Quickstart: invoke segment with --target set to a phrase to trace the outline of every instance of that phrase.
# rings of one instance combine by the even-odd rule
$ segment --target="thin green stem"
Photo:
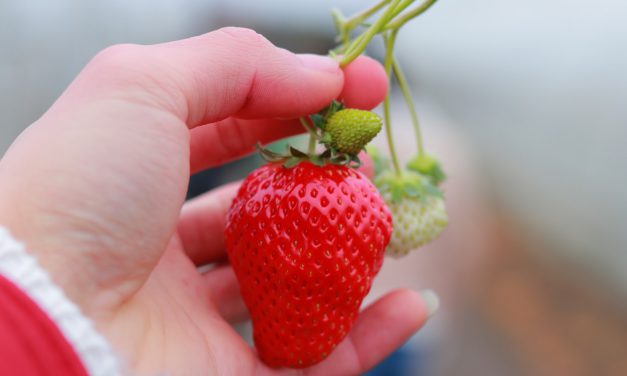
[[[347,30],[351,31],[367,19],[377,12],[392,0],[383,0],[376,4],[370,8],[363,11],[353,16],[346,20],[344,24]]]
[[[351,56],[351,60],[346,63],[346,65],[347,65],[361,54],[361,52],[357,53],[359,54],[354,54],[354,58],[353,55],[353,51],[356,50],[361,43],[361,41],[365,38],[365,34],[361,34],[354,40],[353,40],[351,44],[349,40],[349,44],[345,45],[344,54],[344,59],[343,61],[347,59],[347,56]],[[343,64],[342,61],[341,64]]]
[[[389,18],[393,15],[395,9],[402,0],[392,0],[392,1],[381,17],[371,26],[347,49],[346,54],[340,62],[340,66],[344,67],[354,60],[365,51],[366,48],[375,35],[379,33],[384,26],[389,22]]]
[[[340,52],[344,52],[342,50],[347,47],[350,42],[350,35],[352,30],[347,27],[347,21],[339,9],[335,8],[332,11],[332,15],[334,22],[336,30],[340,37],[342,42],[341,48],[339,48]]]
[[[353,30],[362,22],[366,19],[354,18],[350,21],[343,24],[343,28],[340,32],[344,47],[344,54],[349,54],[361,46],[368,33],[363,33],[360,35],[349,45],[350,41],[350,36]],[[395,6],[390,5],[389,13],[386,18],[384,14],[381,18],[382,24],[385,25],[399,13],[415,0],[402,0]],[[362,15],[371,15],[369,11],[372,10],[377,10],[389,3],[390,0],[388,0],[378,4],[373,8],[363,13]],[[366,44],[366,48],[369,42],[369,40]],[[333,17],[337,17],[335,13]],[[380,31],[376,32],[380,34]],[[362,50],[359,54],[363,52]]]
[[[345,54],[347,54],[351,52],[357,48],[361,43],[364,38],[366,37],[366,33],[364,32],[356,37],[354,40],[350,41],[349,42],[345,49]]]
[[[386,25],[403,11],[412,4],[413,4],[415,0],[404,0],[396,6],[394,10],[390,16],[387,20]]]
[[[346,25],[346,20],[340,10],[334,7],[331,11],[332,18],[334,22],[336,29],[337,32],[341,32],[343,30],[345,23]]]
[[[420,15],[430,8],[437,0],[427,0],[416,8],[410,11],[387,24],[382,30],[396,30],[403,26],[407,22],[412,19]]]
[[[391,121],[390,104],[390,93],[389,91],[384,101],[384,116],[387,140],[393,165],[397,176],[402,176],[402,171],[401,166],[399,161],[394,142],[393,137]],[[386,54],[384,66],[388,78],[391,78],[391,74],[394,57],[394,47],[398,29],[395,29],[390,32],[388,36],[384,36],[386,47]]]
[[[349,46],[350,42],[350,32],[347,31],[342,33],[342,43],[344,47],[345,48],[347,48]]]
[[[305,117],[300,117],[299,119],[301,124],[306,130],[309,134],[314,134],[314,130],[313,129],[310,125]]]
[[[316,137],[310,134],[308,148],[308,153],[311,157],[312,156],[315,154],[316,150],[317,141]]]
[[[309,134],[308,154],[311,156],[315,155],[317,140],[318,140],[318,136],[308,122],[305,117],[302,117],[299,119],[304,128],[306,129]]]
[[[410,89],[405,75],[399,64],[397,59],[394,56],[392,63],[394,72],[406,102],[408,108],[410,112],[411,118],[415,133],[418,148],[418,152],[419,156],[423,156],[425,153],[424,144],[419,120]]]

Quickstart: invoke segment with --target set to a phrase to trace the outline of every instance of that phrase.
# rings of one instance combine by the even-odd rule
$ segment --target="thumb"
[[[316,112],[340,95],[344,83],[342,71],[338,63],[329,57],[313,55],[298,55],[273,45],[266,39],[252,30],[228,27],[200,36],[178,41],[148,46],[132,45],[119,45],[108,48],[95,57],[61,99],[56,106],[74,108],[81,102],[106,97],[140,100],[172,113],[191,128],[196,126],[214,122],[233,116],[244,118],[296,117],[303,114]]]

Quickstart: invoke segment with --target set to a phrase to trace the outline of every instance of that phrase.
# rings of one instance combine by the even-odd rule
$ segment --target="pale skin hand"
[[[267,142],[303,131],[295,120],[283,120],[318,111],[336,97],[343,98],[350,107],[371,108],[383,99],[388,85],[381,66],[363,57],[343,71],[330,59],[317,56],[299,56],[275,47],[251,30],[228,28],[190,39],[152,46],[116,46],[103,51],[89,64],[51,109],[20,136],[0,162],[0,224],[9,227],[15,237],[23,241],[55,280],[96,324],[135,371],[143,373],[166,372],[177,375],[222,374],[288,375],[293,374],[332,375],[358,374],[375,365],[412,335],[426,321],[427,307],[418,294],[408,290],[394,291],[363,311],[349,336],[325,362],[303,371],[269,369],[261,363],[254,352],[229,325],[247,318],[232,269],[224,265],[202,275],[195,267],[225,259],[223,232],[225,214],[237,185],[223,187],[183,205],[189,174],[253,152],[256,141]]]

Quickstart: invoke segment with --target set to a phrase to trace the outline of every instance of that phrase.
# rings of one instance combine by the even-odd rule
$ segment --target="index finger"
[[[119,45],[108,48],[96,56],[64,95],[68,100],[61,102],[75,105],[103,98],[122,98],[145,104],[171,114],[190,128],[217,122],[232,116],[243,118],[287,118],[315,112],[340,94],[343,86],[343,74],[337,61],[325,56],[311,55],[298,55],[273,45],[266,39],[252,30],[240,28],[225,28],[199,36],[179,41],[146,46],[132,45]]]
[[[191,129],[191,147],[190,168],[192,173],[225,163],[254,151],[256,143],[264,144],[304,132],[303,128],[298,120],[256,119],[248,120],[232,117],[220,122]],[[383,68],[377,61],[367,57],[360,57],[344,69],[344,85],[338,98],[348,107],[368,110],[373,108],[381,102],[387,94],[388,86],[387,77]],[[299,115],[309,114],[304,112]]]

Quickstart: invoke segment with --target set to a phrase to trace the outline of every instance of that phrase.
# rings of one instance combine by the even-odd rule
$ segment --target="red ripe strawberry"
[[[229,211],[226,232],[226,243],[230,261],[239,281],[242,294],[253,321],[255,342],[260,358],[270,366],[299,368],[308,367],[324,359],[345,338],[356,318],[361,304],[382,264],[385,250],[390,240],[392,231],[392,218],[389,210],[373,183],[362,174],[349,167],[329,164],[320,167],[306,161],[289,169],[278,163],[269,163],[254,171],[244,182]]]

